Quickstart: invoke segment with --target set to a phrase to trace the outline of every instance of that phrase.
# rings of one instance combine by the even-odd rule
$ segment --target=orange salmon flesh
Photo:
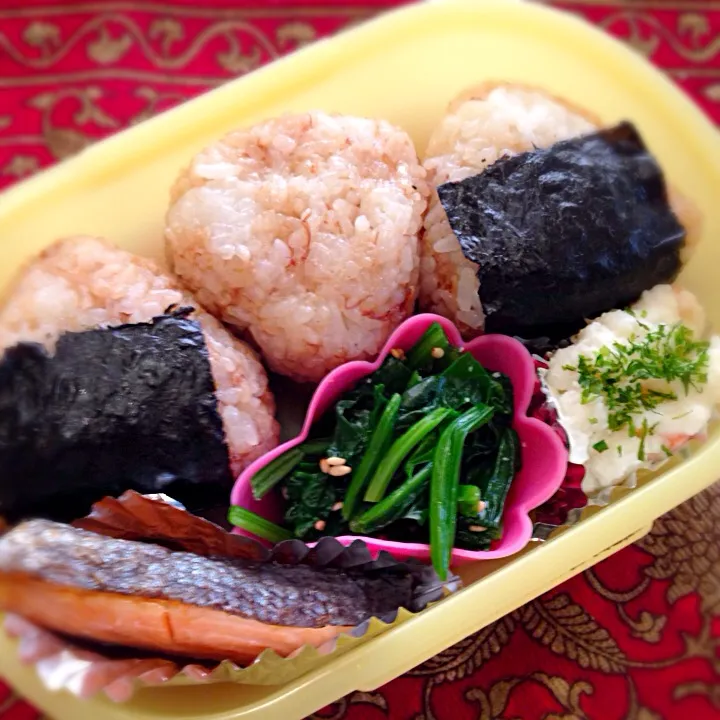
[[[27,575],[5,573],[0,575],[0,611],[15,613],[38,625],[57,632],[85,639],[200,659],[229,660],[242,664],[252,663],[264,649],[270,649],[284,657],[304,645],[320,646],[352,628],[343,626],[329,626],[318,628],[304,628],[266,624],[220,611],[185,604],[174,600],[150,599],[107,592],[92,591],[52,584]]]

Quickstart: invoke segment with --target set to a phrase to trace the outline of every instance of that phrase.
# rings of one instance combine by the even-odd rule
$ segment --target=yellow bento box
[[[287,111],[317,109],[386,118],[408,130],[421,150],[449,100],[466,86],[487,81],[505,81],[540,86],[593,112],[608,123],[630,118],[637,124],[677,190],[694,201],[703,216],[701,244],[680,281],[699,296],[715,326],[720,328],[720,287],[715,269],[720,262],[720,134],[678,89],[631,50],[578,19],[543,6],[515,0],[448,0],[403,8],[331,40],[317,44],[88,149],[76,157],[0,196],[0,286],[5,286],[18,267],[59,236],[82,233],[103,235],[132,251],[162,259],[162,225],[171,181],[192,154],[231,128]],[[298,720],[352,691],[374,689],[645,534],[653,520],[712,483],[720,474],[720,435],[717,431],[688,459],[657,476],[642,479],[635,490],[617,492],[607,507],[590,509],[580,523],[508,559],[467,565],[460,571],[468,587],[452,597],[342,655],[328,657],[317,668],[285,686],[220,685],[143,690],[130,702],[119,706],[101,699],[84,702],[65,692],[54,693],[44,688],[33,671],[19,664],[15,644],[0,634],[0,673],[25,696],[57,720],[159,720],[179,717],[195,720]]]

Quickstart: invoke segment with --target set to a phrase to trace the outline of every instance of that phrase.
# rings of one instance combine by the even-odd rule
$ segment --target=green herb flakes
[[[599,350],[594,357],[579,356],[577,366],[562,366],[567,370],[577,372],[584,405],[598,397],[603,400],[608,410],[608,426],[611,431],[627,429],[629,436],[641,439],[637,458],[645,460],[645,445],[648,436],[653,434],[656,425],[649,425],[647,419],[639,420],[646,411],[655,411],[665,401],[678,399],[676,393],[670,390],[662,391],[651,387],[647,381],[660,380],[669,383],[679,381],[687,395],[690,388],[699,389],[706,383],[709,363],[709,342],[695,340],[692,331],[683,324],[661,325],[653,329],[638,321],[639,325],[648,332],[641,338],[633,337],[625,343],[616,342]]]

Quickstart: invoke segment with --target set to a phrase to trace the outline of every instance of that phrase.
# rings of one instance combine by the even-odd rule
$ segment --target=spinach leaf
[[[314,455],[308,454],[284,482],[287,503],[285,522],[293,528],[296,536],[305,540],[329,534],[341,534],[347,530],[347,525],[340,513],[332,510],[336,503],[343,501],[352,476],[334,477],[322,472],[319,467],[320,458],[331,456],[343,457],[350,467],[356,466],[366,449],[373,431],[388,401],[385,395],[385,385],[374,384],[365,380],[336,404],[334,413],[335,426],[329,448]],[[315,526],[319,519],[327,523],[321,532]]]
[[[494,471],[494,463],[495,455],[485,458],[473,465],[465,462],[465,466],[469,469],[463,470],[463,483],[475,485],[483,491],[487,486]]]
[[[345,398],[337,403],[335,408],[336,424],[331,444],[327,451],[327,455],[345,458],[347,464],[353,467],[354,463],[359,460],[366,448],[373,430],[382,413],[387,402],[384,392],[384,386],[367,383],[363,383]]]
[[[457,356],[455,360],[445,368],[441,375],[446,378],[452,381],[452,387],[459,387],[462,383],[466,383],[471,387],[474,398],[480,398],[478,402],[483,402],[488,395],[493,382],[491,377],[481,364],[469,353],[463,352]],[[484,394],[482,399],[480,393]]]
[[[427,464],[432,461],[434,454],[434,449],[437,444],[441,430],[439,429],[426,436],[413,452],[405,463],[404,468],[407,480],[415,475],[418,466]]]
[[[462,458],[461,475],[464,483],[474,485],[481,488],[485,488],[493,471],[499,444],[499,432],[494,423],[495,419],[491,423],[478,429],[467,438]]]
[[[438,408],[427,414],[394,441],[378,466],[370,482],[364,497],[367,502],[379,502],[384,496],[394,477],[403,463],[423,441],[427,436],[448,421],[452,420],[457,416],[456,412],[448,408]]]
[[[459,375],[448,374],[455,364],[444,374],[428,376],[404,392],[396,423],[398,431],[406,430],[430,412],[439,408],[448,408],[461,412],[474,406],[486,402],[491,385],[484,382],[483,374],[489,379],[484,370],[471,358],[472,362],[481,370],[471,380],[464,376],[464,369],[459,367]],[[469,363],[466,367],[472,367]]]
[[[489,400],[490,404],[492,404],[496,411],[494,422],[499,425],[505,426],[509,426],[512,421],[514,406],[513,388],[509,377],[501,373],[497,372],[492,374],[493,386]]]
[[[411,381],[412,371],[404,362],[389,355],[377,371],[376,371],[365,381],[372,385],[383,385],[385,389],[385,394],[390,396],[396,393],[403,393]]]
[[[462,411],[480,404],[487,404],[488,388],[484,386],[484,382],[480,382],[476,379],[470,380],[454,376],[445,376],[445,383],[443,389],[441,401],[443,405]]]
[[[317,472],[294,471],[285,482],[285,494],[287,498],[287,505],[285,515],[285,524],[290,527],[296,537],[305,539],[318,521],[326,519],[339,493],[331,477],[321,472],[316,468]]]
[[[295,537],[310,541],[325,535],[341,535],[348,531],[347,523],[345,523],[339,510],[333,510],[334,505],[343,499],[347,485],[346,478],[336,478],[321,472],[316,464],[305,463],[288,477],[285,482],[286,510],[284,518],[286,526],[291,529]],[[318,520],[325,521],[325,527],[319,531],[315,526]]]
[[[337,403],[331,416],[325,420],[324,431],[330,426],[331,441],[325,451],[319,445],[317,454],[308,454],[284,482],[287,505],[285,520],[294,530],[296,536],[306,540],[325,534],[341,534],[347,531],[347,524],[340,513],[331,509],[343,500],[352,476],[332,477],[319,470],[319,462],[322,457],[335,456],[344,458],[349,467],[357,466],[366,450],[373,432],[387,404],[394,387],[404,392],[412,372],[400,361],[390,356],[378,371],[360,383]],[[327,523],[322,532],[314,527],[319,519]]]
[[[520,446],[517,434],[512,428],[505,428],[502,433],[492,473],[485,487],[481,487],[481,493],[485,506],[478,514],[477,524],[486,527],[493,537],[499,537],[501,533],[502,514],[511,483],[519,467],[520,459]]]
[[[407,363],[411,370],[418,371],[422,376],[431,373],[436,367],[437,361],[443,359],[450,349],[450,345],[447,337],[443,329],[438,323],[432,323],[420,339],[410,351],[407,356]],[[442,351],[442,358],[435,358],[432,351],[437,351],[438,349]]]
[[[425,495],[418,499],[418,501],[406,511],[404,515],[401,519],[415,521],[421,526],[425,526],[427,523],[429,512],[429,495],[427,492]]]
[[[465,381],[472,389],[472,402],[483,402],[494,407],[496,411],[494,418],[494,423],[499,415],[512,417],[513,405],[512,385],[508,377],[501,373],[490,373],[469,353],[464,353],[449,367],[445,370],[444,375],[457,381]]]
[[[288,530],[273,523],[251,511],[239,506],[231,506],[229,510],[227,518],[230,523],[236,527],[241,528],[257,536],[265,539],[273,543],[278,543],[289,539],[293,536]]]
[[[447,377],[453,377],[460,380],[473,381],[477,382],[481,387],[487,393],[492,384],[492,378],[479,362],[468,352],[461,354],[453,363],[446,368],[442,374]]]
[[[449,348],[445,350],[445,355],[435,363],[435,370],[440,373],[444,372],[456,362],[460,358],[465,354],[465,351],[451,345]]]
[[[474,531],[469,529],[472,527],[479,527],[477,521],[459,514],[457,521],[457,528],[455,538],[455,547],[471,550],[486,550],[490,548],[493,539],[491,535],[488,531]]]
[[[408,429],[430,412],[442,406],[442,392],[445,382],[444,377],[435,375],[425,378],[404,392],[396,421],[396,431],[400,433]]]

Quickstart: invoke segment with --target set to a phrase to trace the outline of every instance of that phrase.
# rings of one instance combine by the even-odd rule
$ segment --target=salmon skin
[[[319,647],[352,628],[332,624],[319,628],[292,627],[268,624],[229,613],[168,600],[151,599],[99,591],[90,591],[54,584],[28,576],[0,573],[0,608],[22,616],[30,622],[67,637],[119,647],[136,648],[172,656],[186,656],[198,660],[229,660],[243,664],[252,662],[267,648],[284,657],[304,646]]]
[[[81,529],[45,520],[33,520],[19,525],[0,539],[0,575],[33,578],[55,586],[153,600],[179,602],[189,606],[219,611],[271,625],[313,628],[329,626],[355,626],[374,616],[379,616],[402,607],[410,607],[413,593],[413,578],[407,570],[375,572],[344,571],[334,568],[252,562],[236,558],[206,557],[187,552],[175,552],[159,545],[111,538]]]

